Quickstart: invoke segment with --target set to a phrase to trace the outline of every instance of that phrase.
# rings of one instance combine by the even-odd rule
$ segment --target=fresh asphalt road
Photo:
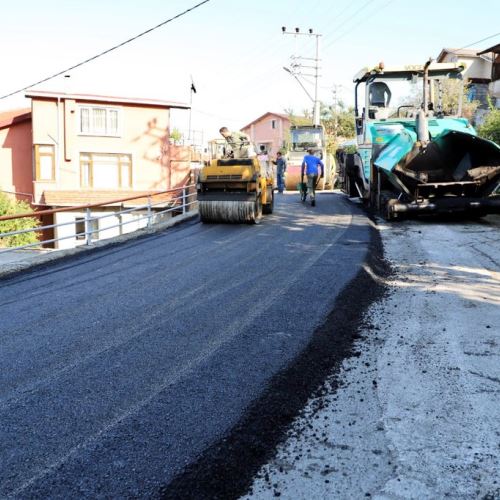
[[[152,496],[209,446],[222,437],[240,420],[249,404],[260,396],[271,376],[292,362],[332,308],[337,294],[355,275],[366,257],[370,236],[370,220],[338,194],[322,193],[315,208],[300,203],[296,194],[278,196],[274,215],[266,216],[260,225],[203,225],[194,221],[160,233],[68,260],[0,282],[0,497],[49,498]]]

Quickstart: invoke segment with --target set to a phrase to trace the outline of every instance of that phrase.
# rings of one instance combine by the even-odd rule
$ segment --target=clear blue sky
[[[462,47],[500,31],[500,1],[422,0],[415,2],[404,0],[252,0],[238,2],[233,0],[212,0],[200,8],[115,52],[72,72],[70,79],[57,78],[39,88],[51,90],[158,98],[188,102],[191,74],[198,90],[193,102],[193,129],[204,129],[206,137],[213,137],[220,126],[239,128],[265,112],[291,108],[300,111],[311,106],[306,94],[284,69],[293,53],[308,57],[314,54],[313,40],[281,35],[281,26],[309,28],[322,34],[322,74],[320,98],[331,103],[333,83],[341,85],[341,97],[351,102],[352,77],[361,67],[383,61],[388,65],[404,63],[421,63],[431,56],[436,57],[443,47]],[[196,4],[198,0],[118,0],[29,0],[21,2],[3,2],[0,36],[3,49],[0,94],[5,94],[74,64],[114,45]],[[0,101],[0,110],[29,105],[22,95]],[[173,119],[179,128],[187,128],[187,112],[176,112]],[[498,36],[473,47],[479,50],[500,42]]]

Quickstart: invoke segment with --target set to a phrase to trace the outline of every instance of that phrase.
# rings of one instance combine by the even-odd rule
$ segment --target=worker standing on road
[[[283,194],[285,187],[285,176],[286,172],[287,164],[286,158],[283,156],[281,152],[277,152],[276,160],[272,163],[275,163],[277,167],[277,185],[279,193]]]
[[[307,153],[304,157],[301,168],[301,182],[304,183],[304,172],[307,176],[307,192],[310,197],[312,206],[316,206],[315,197],[315,192],[316,186],[318,181],[319,167],[321,168],[321,173],[320,178],[324,178],[324,165],[320,158],[314,155],[312,149],[308,149]]]
[[[273,178],[273,190],[275,187],[276,180],[276,176],[274,173],[274,168],[273,164],[270,160],[269,154],[264,145],[260,145],[260,150],[257,155],[258,160],[261,167],[261,172],[265,178]]]

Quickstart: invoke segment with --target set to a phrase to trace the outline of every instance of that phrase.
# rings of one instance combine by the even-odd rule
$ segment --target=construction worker
[[[369,89],[369,101],[370,105],[383,108],[389,106],[391,99],[392,94],[388,85],[385,82],[381,81],[379,82],[375,82],[370,84]]]
[[[283,193],[285,188],[285,176],[287,167],[287,163],[286,159],[281,152],[277,152],[276,159],[273,163],[275,163],[277,167],[277,185],[279,193]]]
[[[309,194],[312,206],[316,206],[315,195],[315,189],[318,181],[319,167],[321,168],[321,173],[320,178],[324,178],[324,165],[320,158],[314,155],[312,148],[307,150],[308,155],[305,155],[301,166],[301,182],[304,183],[304,172],[307,177],[307,193]]]
[[[220,134],[225,138],[231,150],[226,152],[226,156],[231,156],[236,159],[249,158],[255,155],[248,136],[241,131],[233,132],[229,131],[227,127],[223,127],[219,130]]]
[[[273,179],[273,189],[277,187],[276,182],[275,168],[274,167],[273,162],[270,161],[269,154],[264,145],[260,145],[260,150],[257,154],[258,161],[261,167],[261,173],[264,177]]]

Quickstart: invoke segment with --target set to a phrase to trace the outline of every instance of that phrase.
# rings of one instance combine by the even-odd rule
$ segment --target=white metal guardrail
[[[85,231],[77,232],[76,220],[54,224],[45,225],[9,232],[0,232],[0,254],[17,250],[33,248],[42,248],[46,245],[69,239],[81,237],[85,242],[80,244],[90,245],[95,240],[94,235],[111,229],[120,228],[129,224],[147,220],[146,227],[150,227],[164,215],[179,211],[184,215],[191,207],[197,203],[195,184],[190,184],[182,187],[149,194],[142,194],[132,197],[111,200],[103,203],[75,206],[0,217],[0,221],[11,220],[28,217],[34,218],[61,212],[71,212],[76,210],[85,211],[84,225]],[[13,247],[1,247],[2,239],[11,236],[29,233],[38,233],[45,230],[53,229],[71,225],[75,226],[75,232],[69,235],[36,242]],[[123,202],[147,197],[147,203],[116,211],[103,215],[93,215],[92,210],[105,208]],[[94,221],[141,211],[147,212],[135,218],[100,228],[94,229]],[[153,198],[171,194],[174,196],[154,202]],[[154,210],[160,205],[167,206],[162,210]]]

